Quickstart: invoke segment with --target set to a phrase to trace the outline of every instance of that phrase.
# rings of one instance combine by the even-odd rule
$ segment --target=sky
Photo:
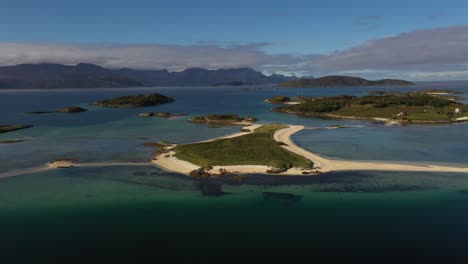
[[[275,73],[318,76],[334,74],[351,75],[372,78],[404,78],[412,80],[447,80],[468,79],[468,1],[448,0],[444,1],[422,0],[391,1],[363,0],[346,1],[342,0],[312,1],[291,0],[285,1],[243,1],[204,0],[192,1],[173,0],[91,1],[43,0],[39,1],[11,0],[0,0],[0,65],[11,65],[23,63],[61,63],[65,64],[92,63],[111,68],[129,67],[139,69],[165,69],[177,71],[192,67],[200,67],[212,69],[244,67],[250,67],[268,74]]]

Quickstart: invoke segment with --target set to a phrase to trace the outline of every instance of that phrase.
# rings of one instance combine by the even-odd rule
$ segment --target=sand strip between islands
[[[291,125],[286,128],[276,131],[274,135],[274,139],[285,144],[283,147],[288,150],[304,157],[314,162],[317,171],[323,172],[340,171],[397,171],[420,172],[439,172],[462,173],[468,173],[468,167],[457,167],[415,163],[411,164],[394,162],[394,163],[363,161],[346,161],[330,159],[326,159],[316,154],[310,152],[300,147],[293,142],[291,138],[292,135],[304,129],[305,126]],[[154,164],[167,171],[179,173],[187,175],[192,171],[201,167],[176,158],[173,151],[169,151],[171,152],[158,155],[153,161]],[[269,168],[267,166],[255,165],[236,165],[234,166],[214,166],[210,173],[216,174],[221,168],[233,173],[250,174],[265,174]],[[279,175],[302,175],[303,170],[293,168]],[[243,132],[227,136],[208,140],[206,141],[211,141],[224,138],[229,138],[243,136],[252,132]],[[243,127],[252,131],[260,126],[255,124],[254,126]]]

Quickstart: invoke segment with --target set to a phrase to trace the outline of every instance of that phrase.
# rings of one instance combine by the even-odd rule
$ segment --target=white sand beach
[[[292,168],[278,175],[304,175],[304,172],[315,174],[314,172],[318,172],[322,173],[336,171],[393,171],[426,172],[468,173],[468,167],[463,164],[459,166],[444,166],[427,163],[387,162],[360,161],[327,159],[302,148],[297,145],[292,141],[291,136],[296,133],[304,129],[323,129],[321,128],[307,128],[297,125],[289,125],[288,127],[275,132],[274,137],[276,141],[284,143],[282,147],[292,152],[302,156],[314,162],[314,169],[303,170],[296,168]],[[43,166],[11,171],[0,173],[0,179],[10,177],[26,174],[49,171],[56,169],[63,169],[77,167],[99,167],[122,166],[148,166],[155,165],[164,170],[187,175],[192,171],[201,167],[199,166],[174,157],[175,151],[169,151],[177,145],[172,145],[168,148],[169,152],[160,154],[153,158],[152,162],[120,162],[116,161],[106,162],[95,162],[81,163],[77,161],[65,159],[52,161]],[[245,174],[267,174],[268,166],[258,165],[247,165],[215,166],[209,172],[215,175],[220,173],[220,168],[230,173]],[[251,133],[262,125],[257,124],[244,127],[245,132],[240,132],[221,137],[214,138],[199,142],[207,142],[225,138],[230,138],[243,136]]]
[[[404,163],[406,164],[396,162],[392,163],[365,161],[344,161],[340,160],[326,159],[318,155],[304,149],[298,146],[292,141],[291,136],[296,133],[304,129],[304,126],[291,125],[286,128],[277,131],[274,135],[274,139],[285,144],[283,147],[288,150],[304,157],[314,162],[315,171],[325,172],[338,171],[400,171],[423,172],[443,172],[468,173],[468,167],[456,167],[414,163],[412,164]],[[153,161],[153,163],[165,170],[188,175],[192,171],[201,167],[189,162],[177,159],[174,152],[167,153],[158,155]],[[265,174],[269,167],[258,165],[237,165],[233,166],[214,166],[210,173],[214,174],[218,174],[220,169],[226,170],[227,172],[245,174]],[[279,175],[303,175],[304,170],[293,168],[285,172]],[[245,135],[252,132],[242,132],[222,137],[208,140],[204,142],[225,138],[231,138]],[[261,125],[255,125],[244,128],[253,130]]]

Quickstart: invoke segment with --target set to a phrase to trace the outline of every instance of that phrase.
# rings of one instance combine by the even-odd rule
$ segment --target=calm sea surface
[[[13,263],[44,257],[62,259],[71,256],[106,256],[107,260],[133,256],[170,257],[198,256],[215,257],[254,255],[289,258],[300,256],[313,261],[323,257],[348,256],[381,259],[386,256],[439,260],[468,258],[468,174],[354,172],[328,174],[316,177],[287,177],[250,175],[240,183],[228,180],[197,181],[149,167],[75,168],[0,179],[0,259]],[[0,140],[25,139],[21,144],[0,144],[0,172],[39,166],[51,160],[61,158],[76,158],[82,161],[147,161],[154,150],[143,146],[144,142],[161,140],[178,143],[197,141],[236,132],[238,127],[211,128],[186,122],[187,117],[164,119],[139,117],[138,113],[148,111],[162,111],[200,115],[212,113],[231,113],[256,116],[264,123],[276,122],[317,127],[333,125],[349,125],[353,128],[330,130],[304,130],[292,137],[300,146],[320,155],[340,159],[443,163],[468,165],[468,123],[434,126],[386,126],[372,122],[308,118],[271,112],[272,105],[264,103],[265,99],[275,95],[295,95],[315,96],[347,94],[364,95],[371,90],[387,90],[450,89],[468,93],[468,83],[420,83],[413,87],[394,88],[386,87],[303,89],[276,89],[269,87],[208,87],[24,91],[0,91],[0,124],[31,124],[33,128],[0,135]],[[155,107],[124,109],[109,109],[88,106],[90,102],[116,96],[156,92],[176,97],[175,103]],[[50,110],[74,105],[89,108],[88,112],[73,114],[24,115],[27,111]]]

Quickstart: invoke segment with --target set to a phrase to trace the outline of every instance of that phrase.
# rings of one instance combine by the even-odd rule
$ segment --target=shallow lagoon
[[[0,248],[5,249],[6,257],[29,257],[60,252],[56,257],[68,254],[85,255],[109,254],[115,257],[135,253],[140,256],[185,255],[221,255],[266,254],[270,256],[307,253],[311,258],[326,255],[369,255],[375,257],[389,254],[428,257],[466,257],[465,247],[468,237],[468,175],[455,174],[401,173],[340,173],[311,177],[250,176],[242,182],[199,182],[153,168],[110,168],[60,170],[0,180]],[[258,116],[262,123],[276,122],[317,127],[342,124],[359,126],[354,128],[330,130],[305,130],[292,137],[300,146],[326,156],[343,159],[411,161],[424,161],[444,163],[468,163],[468,124],[433,126],[385,126],[369,122],[309,118],[270,112],[271,106],[262,101],[274,95],[300,95],[365,94],[367,90],[383,88],[274,89],[270,87],[234,88],[187,88],[73,90],[65,91],[0,91],[1,123],[33,124],[34,128],[0,135],[0,140],[24,138],[25,142],[13,144],[0,144],[0,172],[40,165],[52,159],[72,157],[85,161],[145,161],[151,156],[153,149],[141,146],[143,142],[161,140],[179,143],[195,141],[236,132],[238,127],[211,128],[186,122],[184,117],[171,120],[138,117],[138,113],[145,111],[164,111],[197,115],[212,113],[232,113]],[[177,103],[138,109],[109,109],[89,107],[88,103],[109,97],[153,91],[176,97]],[[78,114],[23,115],[24,112],[59,108],[71,105],[86,107],[91,111]],[[384,88],[401,90],[431,88],[455,89],[468,92],[463,83],[449,84],[432,83],[410,88]]]

